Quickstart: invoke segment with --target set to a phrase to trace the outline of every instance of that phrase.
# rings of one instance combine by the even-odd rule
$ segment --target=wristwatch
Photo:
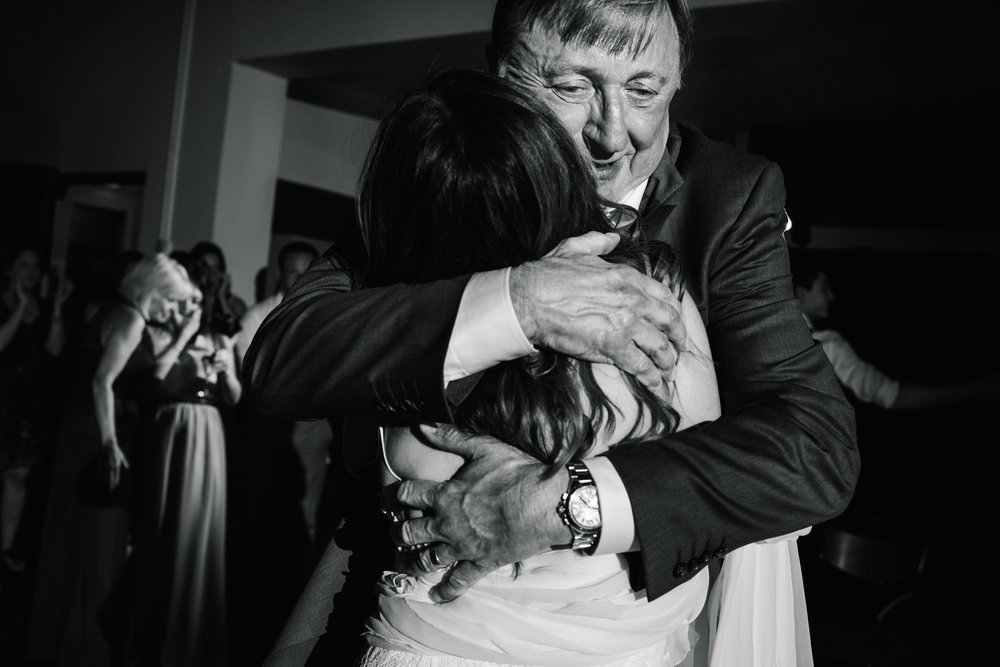
[[[563,523],[569,527],[573,535],[573,539],[569,544],[561,545],[555,548],[579,550],[589,553],[595,548],[601,532],[602,522],[599,499],[596,485],[586,465],[579,461],[570,461],[566,466],[569,476],[568,488],[562,495],[556,510]]]

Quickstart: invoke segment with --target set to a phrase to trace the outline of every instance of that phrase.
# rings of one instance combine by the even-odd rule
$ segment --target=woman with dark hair
[[[47,504],[30,613],[26,655],[29,660],[58,665],[82,664],[109,667],[120,662],[118,642],[125,620],[115,594],[124,571],[130,536],[126,471],[130,468],[144,392],[160,360],[177,348],[181,322],[179,305],[191,295],[191,287],[184,267],[160,253],[132,264],[120,282],[118,298],[105,304],[87,325],[77,356],[78,364],[53,451]]]
[[[233,353],[233,338],[218,329],[220,301],[203,297],[213,286],[212,270],[196,262],[190,270],[193,298],[184,306],[189,318],[179,339],[182,344],[160,359],[151,398],[149,425],[143,433],[143,449],[133,524],[135,533],[133,603],[127,662],[140,667],[185,665],[224,666],[230,663],[227,633],[225,557],[226,523],[226,438],[219,406],[237,404],[242,390]]]
[[[590,170],[557,118],[512,83],[472,71],[449,71],[433,77],[424,87],[401,98],[384,118],[367,159],[361,181],[358,206],[369,259],[358,280],[365,288],[401,282],[426,282],[467,273],[499,269],[547,255],[571,258],[611,234],[620,241],[606,259],[613,263],[627,263],[663,281],[677,295],[689,336],[680,353],[675,375],[659,394],[610,365],[584,362],[547,350],[486,370],[467,398],[454,408],[455,427],[512,443],[557,470],[570,460],[596,455],[615,445],[654,432],[668,432],[718,417],[719,404],[707,337],[694,303],[684,292],[680,263],[666,245],[642,240],[635,211],[599,198]],[[455,601],[436,606],[426,595],[441,573],[418,577],[386,572],[380,584],[379,615],[371,619],[363,665],[475,665],[493,663],[560,665],[680,664],[697,638],[691,628],[708,595],[708,570],[651,603],[631,588],[623,555],[582,556],[575,550],[554,550],[488,575]],[[388,485],[402,478],[445,480],[463,464],[461,457],[425,446],[415,425],[397,425],[384,429],[383,481]]]
[[[72,291],[72,283],[59,277],[54,296],[48,284],[50,277],[45,275],[40,254],[32,248],[22,248],[4,263],[6,281],[0,293],[0,491],[0,571],[22,572],[25,568],[24,551],[18,551],[15,546],[28,500],[29,478],[49,449],[53,432],[52,412],[59,408],[58,397],[62,396],[57,364],[66,347],[67,335],[63,319],[63,306]]]
[[[202,276],[203,296],[205,302],[218,301],[218,306],[212,308],[214,321],[213,328],[227,335],[234,335],[238,330],[240,320],[248,308],[246,302],[238,296],[232,293],[231,277],[227,270],[227,264],[222,248],[217,244],[207,241],[202,241],[195,244],[186,255],[186,267],[193,272],[197,269]]]

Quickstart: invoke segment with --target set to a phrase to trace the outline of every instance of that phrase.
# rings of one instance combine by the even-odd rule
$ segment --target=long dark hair
[[[510,266],[541,258],[563,239],[593,231],[615,231],[606,214],[612,209],[620,217],[635,217],[635,212],[599,198],[591,171],[557,117],[513,83],[474,70],[454,69],[432,74],[424,86],[398,96],[382,120],[364,165],[359,190],[359,216],[369,260],[360,280],[366,288],[401,283],[421,283]],[[601,429],[614,429],[616,410],[595,380],[590,365],[553,351],[541,350],[536,355],[498,365],[485,373],[472,393],[454,411],[456,425],[472,432],[490,434],[556,466],[587,453]],[[636,241],[628,232],[607,260],[628,263],[680,290],[678,263],[666,245]],[[666,432],[676,428],[678,414],[630,376],[625,375],[646,416],[634,423],[630,436],[638,437],[641,423]]]

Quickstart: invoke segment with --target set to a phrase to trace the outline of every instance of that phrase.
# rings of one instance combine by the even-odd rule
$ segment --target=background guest
[[[190,271],[196,265],[201,265],[205,276],[206,290],[203,295],[207,311],[211,310],[219,321],[211,325],[214,329],[232,336],[237,330],[239,321],[247,310],[246,301],[231,292],[231,277],[228,272],[224,253],[221,247],[214,243],[206,241],[202,241],[195,244],[187,254],[186,266]],[[208,302],[216,299],[220,302],[218,308],[214,307],[208,308]]]
[[[329,421],[322,419],[309,421],[295,421],[290,424],[292,445],[301,464],[302,478],[300,501],[303,521],[311,543],[316,544],[316,522],[334,435]],[[269,297],[249,308],[241,320],[239,332],[236,339],[236,354],[240,363],[256,331],[269,312],[279,304],[285,293],[318,255],[316,248],[308,242],[294,241],[284,245],[279,252],[277,290]]]
[[[855,399],[887,409],[900,410],[939,407],[961,402],[1000,403],[1000,376],[993,374],[962,381],[945,383],[903,381],[892,377],[861,357],[842,334],[829,326],[836,297],[828,271],[814,254],[803,248],[792,248],[791,253],[794,290],[813,335],[821,344],[832,365],[837,378]],[[936,358],[948,359],[947,355]]]
[[[4,264],[6,282],[0,295],[0,465],[2,494],[0,498],[0,550],[2,554],[2,571],[21,572],[25,569],[24,554],[14,549],[28,497],[29,477],[45,454],[51,438],[54,421],[51,414],[60,408],[57,360],[66,348],[66,337],[63,316],[63,305],[72,291],[72,284],[58,276],[44,276],[40,254],[32,248],[23,248]],[[54,296],[48,293],[51,289],[49,281],[54,278],[57,282]]]
[[[232,593],[234,620],[240,627],[253,628],[252,636],[235,648],[245,662],[258,662],[279,632],[324,547],[342,517],[348,485],[343,483],[347,477],[339,461],[339,430],[328,420],[298,421],[266,418],[245,402],[238,406],[230,432],[239,445],[230,449],[230,546],[241,557],[232,559]],[[297,240],[284,244],[278,252],[277,281],[274,292],[249,308],[240,322],[235,348],[239,364],[260,324],[319,253],[311,243]]]
[[[190,297],[191,287],[184,268],[161,253],[134,263],[121,281],[119,300],[107,303],[91,322],[82,341],[74,383],[62,418],[54,450],[34,594],[31,603],[26,651],[26,658],[58,665],[83,664],[102,667],[117,664],[124,610],[117,595],[129,545],[128,485],[129,454],[138,425],[142,388],[154,372],[156,359],[171,338],[180,302]]]
[[[129,635],[128,662],[143,667],[158,665],[229,665],[226,605],[226,436],[218,404],[234,405],[240,398],[241,388],[233,352],[233,339],[215,327],[226,320],[217,311],[224,308],[221,299],[202,299],[202,295],[215,288],[216,271],[203,263],[195,263],[190,271],[195,295],[183,308],[183,323],[173,343],[157,358],[155,374],[159,381],[154,392],[150,425],[143,433],[143,452],[138,474],[141,483],[135,506],[134,606]]]

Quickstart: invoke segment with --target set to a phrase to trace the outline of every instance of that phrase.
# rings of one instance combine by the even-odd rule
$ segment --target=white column
[[[235,63],[231,73],[214,215],[212,240],[224,250],[233,283],[233,291],[249,304],[253,302],[253,282],[256,272],[267,264],[271,230],[274,196],[281,154],[287,83],[285,79]]]

